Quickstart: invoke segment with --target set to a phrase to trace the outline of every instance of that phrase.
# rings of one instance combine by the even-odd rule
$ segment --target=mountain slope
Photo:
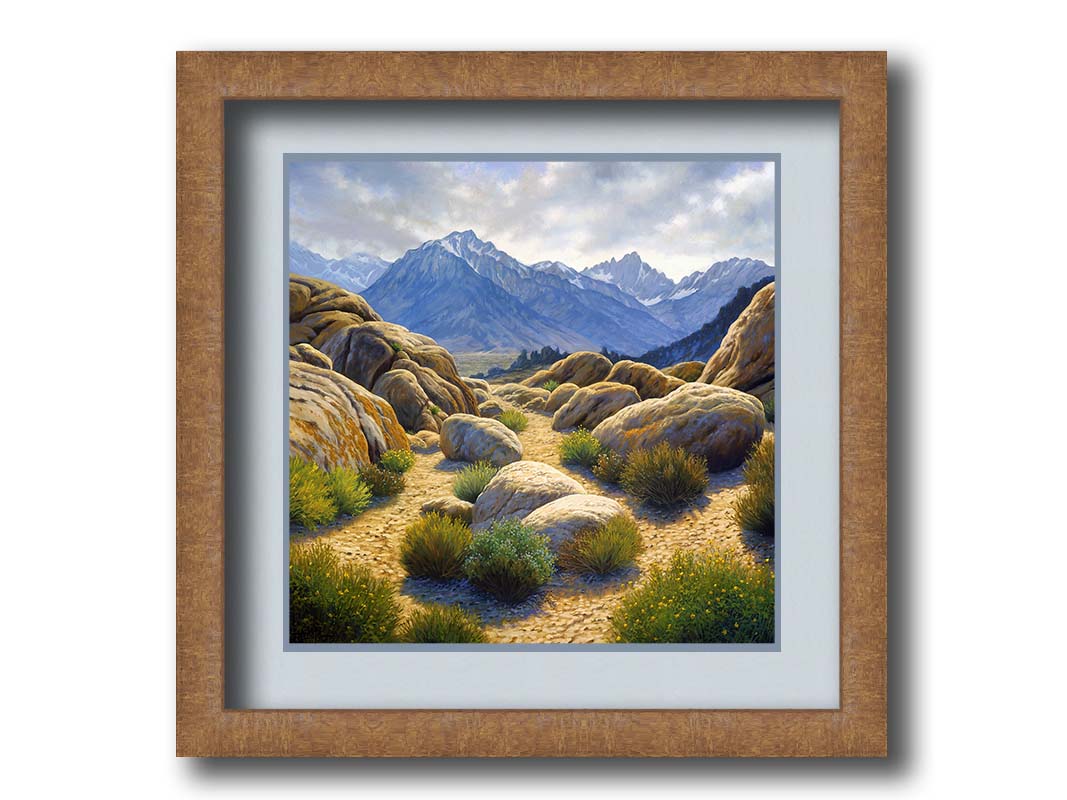
[[[547,344],[566,349],[591,349],[594,343],[572,331],[563,330],[479,273],[465,260],[438,242],[430,242],[408,251],[378,280],[362,294],[384,318],[431,337],[450,350],[462,352],[477,352],[540,347]]]
[[[582,274],[588,277],[613,284],[647,305],[652,304],[667,297],[675,288],[675,283],[667,276],[649,265],[635,252],[630,252],[618,260],[614,258],[583,270]]]
[[[381,276],[389,268],[390,263],[376,256],[364,253],[354,253],[342,259],[328,259],[291,240],[289,248],[289,272],[325,280],[351,292],[360,293]]]
[[[774,267],[760,260],[744,258],[733,258],[713,264],[704,271],[692,273],[681,280],[668,297],[648,307],[648,311],[665,324],[686,333],[694,331],[718,313],[719,309],[731,300],[738,290],[764,278],[774,276]]]

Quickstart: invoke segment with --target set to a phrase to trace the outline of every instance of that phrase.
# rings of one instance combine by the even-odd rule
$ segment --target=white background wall
[[[5,786],[14,795],[188,796],[220,792],[245,796],[421,792],[445,796],[541,796],[570,790],[631,796],[674,793],[942,796],[991,793],[1041,797],[1058,791],[1063,711],[1063,445],[1061,424],[1064,302],[1063,29],[1043,4],[684,3],[605,4],[553,3],[214,2],[21,4],[6,9],[0,59],[5,77],[2,167],[6,269],[2,322],[9,363],[3,396],[6,459],[3,593]],[[392,764],[388,763],[208,764],[175,760],[173,755],[174,50],[179,49],[886,49],[890,52],[892,408],[892,752],[889,763]]]

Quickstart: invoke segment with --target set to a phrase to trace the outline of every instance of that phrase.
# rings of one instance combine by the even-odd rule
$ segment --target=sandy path
[[[744,553],[758,561],[773,558],[773,539],[741,532],[731,517],[731,502],[742,482],[740,469],[713,475],[704,497],[695,504],[673,513],[644,507],[619,490],[600,483],[588,470],[561,465],[556,449],[562,435],[551,429],[551,414],[526,411],[530,426],[519,435],[524,447],[524,459],[546,462],[572,476],[590,492],[614,498],[634,515],[644,539],[645,549],[628,573],[597,581],[558,572],[546,589],[520,605],[509,606],[493,600],[462,581],[445,583],[407,579],[396,554],[405,527],[420,514],[422,504],[431,499],[451,494],[452,475],[466,465],[448,460],[436,449],[431,453],[417,452],[415,466],[406,474],[407,488],[397,497],[378,500],[360,516],[320,530],[312,536],[326,541],[345,559],[371,566],[375,573],[395,580],[403,602],[410,607],[422,602],[444,602],[458,605],[481,616],[492,642],[581,643],[608,642],[610,634],[610,614],[631,582],[640,582],[649,565],[666,563],[677,549],[727,547]]]

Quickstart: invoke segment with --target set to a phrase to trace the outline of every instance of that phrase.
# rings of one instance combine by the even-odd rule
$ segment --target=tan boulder
[[[642,400],[662,397],[680,386],[684,385],[686,381],[665,374],[655,367],[643,363],[626,360],[622,360],[614,364],[605,381],[625,384],[636,388]]]
[[[422,514],[436,513],[462,521],[469,525],[472,520],[473,504],[452,496],[447,496],[428,501],[421,506]]]
[[[362,321],[378,321],[382,319],[361,296],[347,291],[327,281],[300,275],[290,274],[289,278],[290,290],[290,319],[295,322],[293,301],[295,296],[298,304],[300,318],[319,312],[334,311],[347,312],[355,315]],[[307,301],[303,303],[303,295],[305,288],[308,293]]]
[[[431,452],[439,447],[439,435],[431,430],[424,430],[414,433],[408,433],[407,436],[411,449],[421,452]]]
[[[775,372],[775,283],[770,283],[757,292],[748,306],[730,327],[719,348],[708,361],[699,379],[703,383],[729,387],[747,392],[774,380]]]
[[[569,382],[582,387],[605,379],[611,368],[611,361],[601,354],[587,351],[581,351],[570,355],[556,362],[548,369],[540,370],[530,377],[522,381],[523,386],[540,387],[548,380],[554,380],[561,384]]]
[[[582,529],[601,527],[614,517],[625,513],[624,509],[617,501],[604,496],[588,494],[576,494],[563,497],[541,506],[528,514],[522,521],[549,539],[553,549],[557,549]]]
[[[508,383],[493,387],[493,394],[525,409],[536,411],[544,409],[550,395],[547,390],[531,387],[516,383]]]
[[[491,396],[489,392],[480,388],[473,387],[472,390],[476,400],[479,404],[483,403],[491,399]]]
[[[409,449],[407,438],[391,406],[381,398],[336,372],[296,361],[289,361],[289,432],[290,454],[315,462],[325,469],[341,466],[353,469],[377,461],[385,451],[392,449]]]
[[[692,382],[698,380],[705,366],[705,362],[697,361],[681,362],[665,368],[661,371],[666,375],[678,378],[687,382]]]
[[[632,386],[624,384],[604,381],[577,390],[564,405],[555,412],[552,423],[552,428],[557,431],[579,426],[592,430],[603,421],[620,410],[641,400],[637,390]]]
[[[291,323],[289,326],[289,345],[294,346],[301,343],[308,343],[314,338],[315,332],[310,326],[306,326],[299,323]]]
[[[310,303],[311,297],[311,290],[310,286],[291,280],[289,282],[289,318],[290,322],[298,321],[303,315],[305,310]]]
[[[463,376],[462,381],[469,386],[472,390],[477,389],[481,390],[487,393],[490,391],[490,387],[487,381],[483,379],[472,378]]]
[[[663,441],[707,458],[709,471],[716,472],[731,469],[740,465],[751,447],[761,440],[766,424],[762,405],[754,396],[732,389],[700,383],[688,383],[662,398],[646,400],[624,408],[602,422],[593,430],[593,434],[601,444],[624,456],[635,449],[652,447]]]
[[[306,363],[326,369],[332,369],[332,363],[330,359],[312,346],[306,343],[301,343],[289,347],[289,359],[301,362]]]
[[[534,461],[517,461],[503,467],[490,481],[475,502],[472,521],[475,528],[483,528],[495,521],[513,518],[520,519],[547,503],[569,495],[583,495],[585,491],[581,484],[549,465]]]
[[[500,402],[494,399],[490,399],[478,405],[479,416],[493,418],[497,418],[506,410]]]
[[[426,430],[437,432],[441,426],[430,408],[431,402],[413,374],[405,370],[390,370],[377,379],[373,388],[373,393],[386,400],[392,406],[401,425],[407,430],[414,432]]]
[[[566,403],[580,387],[576,384],[567,382],[560,385],[552,391],[545,406],[545,411],[552,413],[556,411]]]
[[[520,460],[523,453],[522,445],[517,435],[497,420],[465,414],[455,414],[445,418],[441,425],[440,436],[440,447],[445,456],[449,459],[468,462],[487,461],[497,466],[502,466]]]

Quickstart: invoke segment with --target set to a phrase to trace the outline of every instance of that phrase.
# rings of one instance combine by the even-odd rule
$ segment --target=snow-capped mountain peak
[[[614,258],[597,264],[582,271],[582,275],[598,280],[614,284],[647,305],[662,299],[675,289],[675,284],[670,278],[644,261],[637,252],[633,251],[618,259]]]

